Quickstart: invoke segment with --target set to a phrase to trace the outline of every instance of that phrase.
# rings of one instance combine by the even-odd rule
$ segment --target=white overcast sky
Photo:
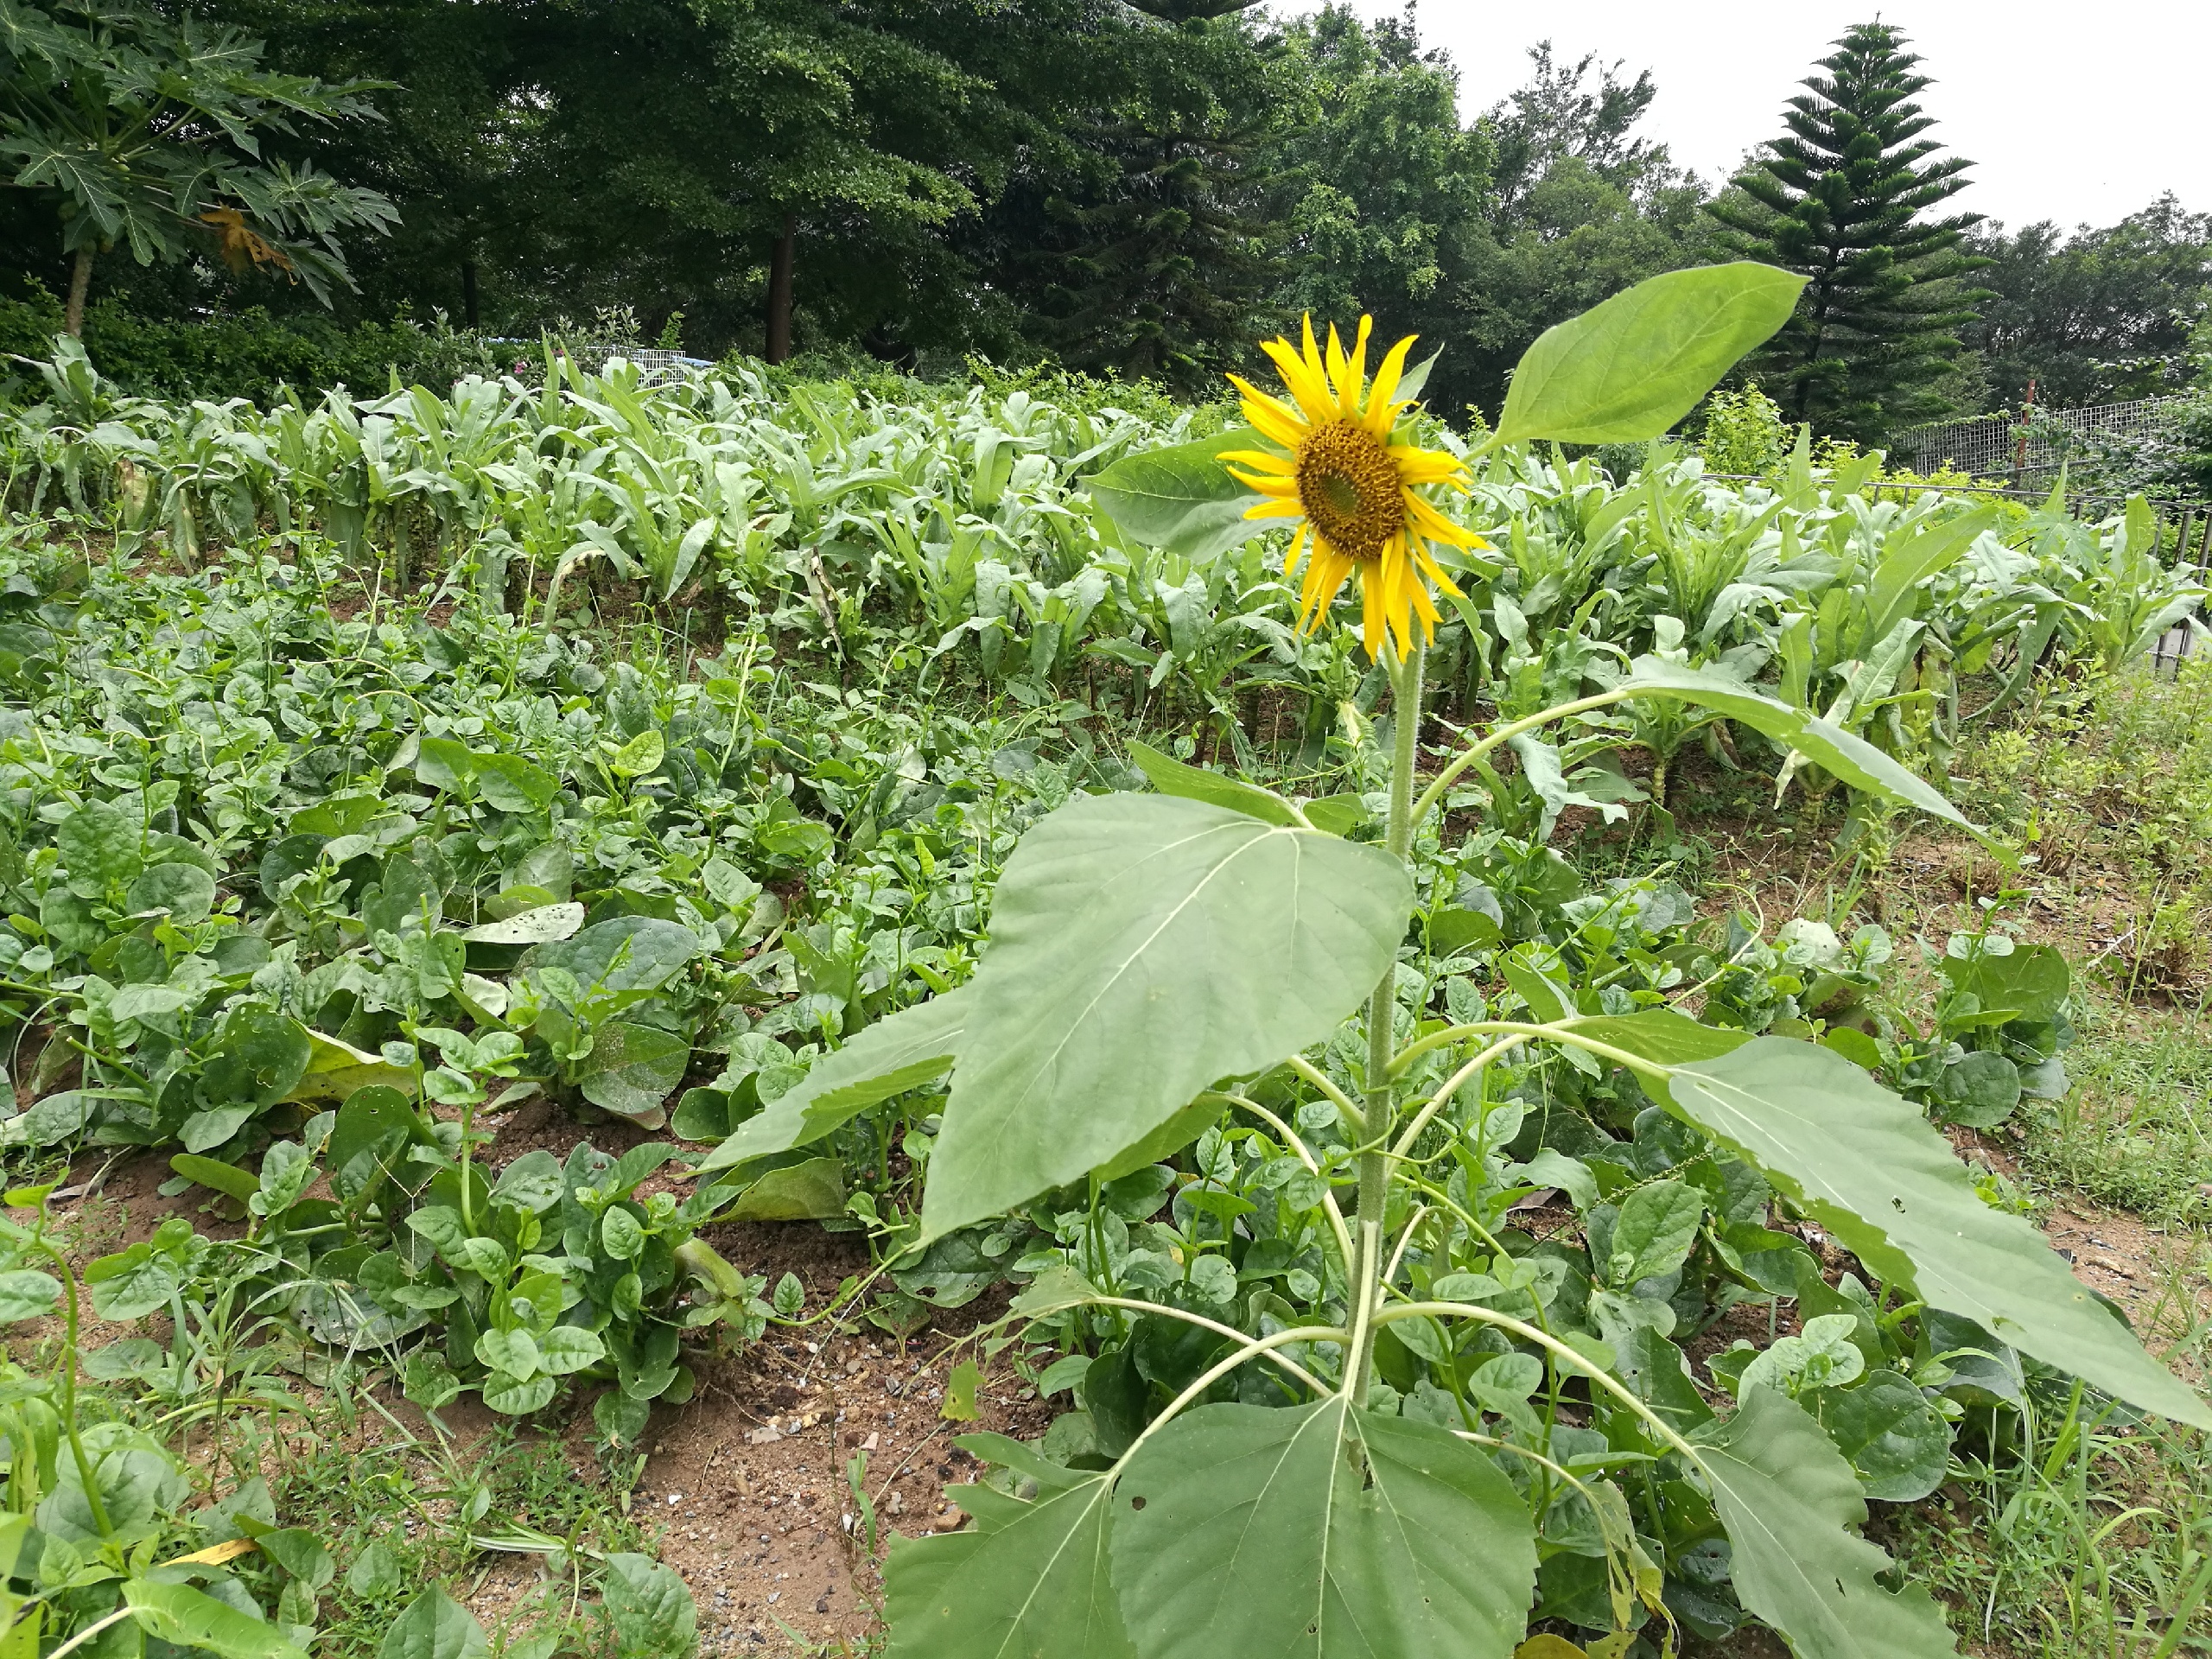
[[[1573,0],[1564,5],[1503,4],[1491,0],[1421,0],[1416,14],[1423,44],[1446,48],[1460,71],[1464,114],[1479,114],[1525,81],[1527,48],[1547,36],[1567,62],[1592,51],[1623,61],[1627,77],[1650,68],[1658,92],[1642,130],[1669,145],[1677,162],[1713,180],[1731,172],[1746,148],[1781,132],[1780,110],[1814,63],[1849,25],[1877,14],[1909,32],[1934,83],[1922,97],[1939,140],[1977,163],[1955,206],[2018,226],[2040,219],[2107,225],[2171,189],[2191,211],[2212,211],[2212,0]],[[1402,14],[1402,0],[1354,0],[1357,11],[1369,18]],[[1279,14],[1310,11],[1312,5],[1277,2]]]

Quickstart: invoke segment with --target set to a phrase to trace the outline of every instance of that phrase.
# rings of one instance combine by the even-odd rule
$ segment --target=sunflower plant
[[[895,1546],[887,1577],[893,1655],[1241,1659],[1241,1656],[1560,1656],[1582,1651],[1549,1634],[1525,1643],[1541,1561],[1579,1528],[1616,1630],[1591,1651],[1620,1656],[1664,1608],[1666,1516],[1692,1513],[1727,1557],[1737,1601],[1817,1659],[1954,1653],[1938,1605],[1861,1535],[1862,1483],[1798,1393],[1809,1376],[1840,1374],[1856,1318],[1812,1319],[1796,1348],[1740,1372],[1741,1405],[1719,1421],[1638,1328],[1667,1319],[1640,1291],[1681,1263],[1703,1209],[1675,1183],[1625,1194],[1592,1261],[1602,1338],[1550,1317],[1530,1264],[1497,1253],[1488,1273],[1439,1271],[1435,1224],[1482,1235],[1483,1219],[1422,1170],[1487,1123],[1488,1071],[1534,1052],[1555,1052],[1586,1074],[1611,1074],[1853,1252],[1885,1287],[1884,1319],[1964,1321],[2100,1392],[2178,1421],[2212,1427],[2212,1412],[2088,1294],[2028,1223],[1992,1208],[1922,1113],[1827,1047],[1704,1025],[1672,1006],[1619,1008],[1572,996],[1522,961],[1521,1018],[1470,1006],[1409,1021],[1397,990],[1416,898],[1412,860],[1456,779],[1513,738],[1618,703],[1688,704],[1757,728],[1860,790],[1973,829],[1936,791],[1853,734],[1727,680],[1649,658],[1606,690],[1491,726],[1426,773],[1418,715],[1435,595],[1480,543],[1442,507],[1463,463],[1414,442],[1406,415],[1419,384],[1402,341],[1368,375],[1366,326],[1269,344],[1286,396],[1240,383],[1250,427],[1211,442],[1127,458],[1100,477],[1096,493],[1129,535],[1158,545],[1217,550],[1284,524],[1309,629],[1357,579],[1363,645],[1389,673],[1395,708],[1388,819],[1380,842],[1344,839],[1338,814],[1138,749],[1156,792],[1076,798],[1030,829],[996,886],[988,952],[968,983],[866,1028],[731,1136],[705,1168],[734,1171],[817,1138],[859,1112],[950,1072],[919,1218],[924,1243],[1062,1191],[1097,1190],[1185,1149],[1225,1117],[1262,1127],[1307,1173],[1332,1257],[1306,1312],[1240,1330],[1192,1307],[1111,1295],[1067,1267],[1039,1274],[1015,1306],[1037,1319],[1113,1308],[1192,1326],[1218,1354],[1113,1453],[1060,1461],[998,1436],[963,1442],[1007,1475],[959,1491],[972,1526]],[[1491,446],[1656,437],[1789,313],[1800,279],[1751,264],[1660,276],[1543,335],[1522,359]],[[1447,1413],[1413,1415],[1376,1380],[1381,1349],[1433,1352]],[[1562,1410],[1609,1426],[1596,1452]],[[1500,1395],[1497,1362],[1528,1385]]]

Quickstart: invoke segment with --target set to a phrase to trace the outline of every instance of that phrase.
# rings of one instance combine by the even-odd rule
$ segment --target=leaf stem
[[[1186,1388],[1137,1435],[1110,1471],[1109,1478],[1116,1478],[1143,1445],[1222,1377],[1249,1358],[1272,1353],[1272,1350],[1297,1342],[1325,1341],[1345,1342],[1350,1333],[1337,1326],[1301,1326],[1281,1332],[1259,1338],[1246,1338],[1241,1349],[1211,1366]],[[1143,1304],[1147,1312],[1166,1311],[1157,1305]]]
[[[1366,1113],[1319,1069],[1300,1055],[1293,1054],[1285,1063],[1301,1077],[1322,1092],[1344,1116],[1353,1134],[1364,1140],[1366,1132]]]
[[[1103,1306],[1134,1311],[1142,1315],[1161,1314],[1209,1330],[1242,1344],[1250,1340],[1247,1333],[1235,1327],[1173,1306],[1103,1294],[1077,1306]],[[1270,1362],[1284,1368],[1318,1395],[1325,1395],[1331,1392],[1327,1385],[1298,1363],[1281,1354],[1270,1352],[1265,1356]]]
[[[1659,1437],[1701,1471],[1707,1468],[1694,1446],[1619,1382],[1567,1344],[1522,1321],[1490,1309],[1469,1304],[1432,1301],[1399,1304],[1375,1316],[1377,1327],[1414,1317],[1461,1317],[1495,1325],[1547,1350],[1555,1359],[1566,1363],[1615,1396]]]
[[[1567,717],[1643,695],[1669,695],[1666,687],[1628,684],[1551,708],[1497,728],[1456,756],[1426,789],[1413,807],[1412,822],[1416,824],[1435,808],[1444,792],[1464,772],[1486,754],[1516,735]]]
[[[105,1540],[113,1541],[118,1535],[108,1514],[79,1432],[76,1402],[79,1324],[79,1287],[76,1274],[68,1259],[46,1238],[42,1226],[33,1235],[32,1243],[61,1271],[65,1290],[64,1349],[60,1367],[63,1419],[67,1440],[92,1515]],[[46,1213],[41,1203],[41,1222]]]
[[[1391,1152],[1394,1157],[1402,1159],[1408,1155],[1421,1132],[1465,1084],[1494,1060],[1529,1040],[1525,1034],[1514,1034],[1490,1046],[1467,1062],[1434,1092],[1428,1102],[1409,1123]]]
[[[1323,1176],[1319,1161],[1287,1122],[1267,1108],[1241,1095],[1227,1094],[1219,1096],[1232,1106],[1248,1111],[1261,1118],[1278,1133],[1309,1173]],[[1321,1199],[1338,1243],[1348,1287],[1357,1269],[1357,1256],[1346,1221],[1325,1177],[1323,1177]]]

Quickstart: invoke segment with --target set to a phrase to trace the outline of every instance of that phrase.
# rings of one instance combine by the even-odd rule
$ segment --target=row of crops
[[[1881,486],[1878,460],[1729,485],[1662,445],[1626,481],[1533,444],[1490,451],[1443,510],[1481,535],[1428,659],[1428,709],[1449,734],[1593,703],[1482,752],[1404,849],[1413,880],[1389,1007],[1236,1083],[1197,1093],[1107,1157],[947,1227],[921,1213],[940,1141],[963,1170],[951,1016],[982,964],[1040,949],[1037,921],[1077,914],[1008,861],[1103,813],[1188,808],[1380,855],[1405,686],[1340,629],[1300,637],[1279,549],[1212,521],[1137,536],[1100,474],[1221,426],[1220,415],[917,388],[909,402],[715,375],[648,386],[629,368],[256,407],[120,398],[66,345],[31,404],[1,410],[0,987],[19,1109],[0,1128],[13,1168],[152,1149],[225,1225],[180,1219],[83,1271],[88,1307],[111,1321],[168,1314],[168,1334],[99,1349],[82,1395],[18,1368],[0,1408],[12,1460],[0,1563],[44,1650],[137,1607],[178,1643],[232,1654],[308,1648],[333,1563],[249,1505],[194,1511],[187,1468],[143,1421],[282,1383],[305,1351],[435,1409],[466,1395],[512,1415],[582,1409],[611,1451],[690,1398],[712,1357],[822,1312],[715,1248],[728,1220],[808,1221],[865,1235],[877,1265],[842,1309],[903,1331],[1010,1282],[1023,1296],[990,1354],[1066,1408],[1039,1445],[976,1438],[1001,1485],[963,1498],[978,1529],[893,1554],[891,1617],[909,1653],[973,1651],[930,1622],[962,1584],[1066,1572],[1022,1553],[1108,1524],[1096,1510],[1172,1403],[1303,1416],[1346,1376],[1336,1348],[1358,1255],[1344,1215],[1374,1147],[1355,1106],[1381,1053],[1414,1097],[1444,1091],[1407,1144],[1391,1276],[1409,1313],[1377,1326],[1355,1421],[1395,1503],[1431,1440],[1482,1466],[1455,1479],[1529,1533],[1534,1617],[1621,1651],[1646,1626],[1719,1638],[1757,1616],[1815,1655],[1853,1653],[1853,1620],[1882,1620],[1896,1652],[1944,1651],[1925,1592],[1893,1592],[1856,1519],[1935,1490],[1960,1439],[1993,1448],[2026,1409],[2204,1411],[2127,1342],[1933,1290],[1942,1272],[1845,1179],[1822,1200],[1789,1146],[1701,1116],[1682,1066],[1815,1041],[1837,1110],[1866,1117],[1853,1162],[1942,1150],[1918,1118],[1991,1129],[2066,1092],[2064,959],[1991,926],[1946,942],[1932,1013],[1894,995],[1888,935],[1809,918],[1707,919],[1669,873],[1596,878],[1552,845],[1563,814],[1662,825],[1677,760],[1779,780],[1802,819],[1867,837],[2036,673],[2124,668],[2202,599],[2195,575],[2161,567],[2147,507],[2099,523]],[[73,1377],[79,1282],[45,1215],[6,1229],[0,1313],[41,1319],[67,1301]],[[1929,1203],[2034,1294],[2030,1232],[1964,1173],[1928,1175]],[[665,1653],[692,1639],[649,1561],[620,1556],[597,1568],[620,1643]],[[577,1121],[573,1150],[502,1157],[490,1122],[542,1097]],[[1688,1362],[1697,1336],[1742,1306],[1795,1309],[1797,1332]],[[1160,1616],[1097,1649],[1179,1655],[1211,1626]],[[1482,1602],[1485,1631],[1522,1620],[1415,1550],[1416,1580]],[[1519,1032],[1459,1094],[1452,1080],[1491,1031]],[[1839,1272],[1799,1223],[1812,1214],[1864,1264]],[[1637,1046],[1688,1012],[1707,1046]],[[148,1563],[214,1548],[215,1565],[162,1579]],[[1745,1541],[1787,1510],[1784,1548]],[[1242,1344],[1287,1363],[1222,1369]]]

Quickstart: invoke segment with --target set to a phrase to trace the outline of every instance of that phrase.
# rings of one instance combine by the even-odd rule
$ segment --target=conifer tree
[[[1786,109],[1787,135],[1777,140],[1709,210],[1732,233],[1736,252],[1808,276],[1797,313],[1751,367],[1794,421],[1810,421],[1818,430],[1872,442],[1949,411],[1939,385],[1963,350],[1959,334],[1984,296],[1969,275],[1986,263],[1960,245],[1981,215],[1926,216],[1966,186],[1970,162],[1958,156],[1932,159],[1942,145],[1926,135],[1934,124],[1916,99],[1930,83],[1899,29],[1877,22],[1851,28]]]

